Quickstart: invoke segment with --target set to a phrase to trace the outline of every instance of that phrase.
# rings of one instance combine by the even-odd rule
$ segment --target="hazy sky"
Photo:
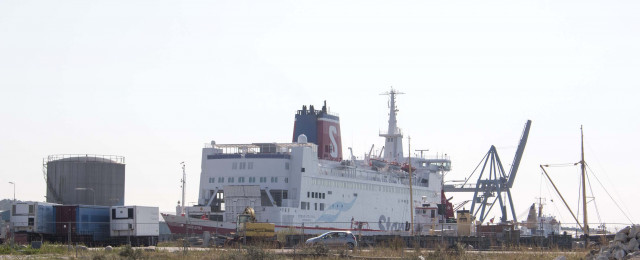
[[[45,188],[41,159],[52,154],[110,154],[126,156],[126,204],[157,205],[164,211],[172,211],[180,198],[181,160],[187,163],[188,183],[187,202],[197,202],[201,152],[204,143],[291,142],[295,111],[304,104],[320,106],[323,100],[341,117],[344,151],[351,146],[359,157],[373,145],[383,146],[377,131],[386,129],[387,99],[379,94],[393,87],[407,94],[398,97],[398,123],[406,135],[411,135],[413,149],[430,149],[430,155],[447,152],[454,164],[446,180],[457,180],[469,175],[492,144],[496,146],[508,169],[527,118],[534,122],[513,192],[518,215],[526,211],[537,196],[548,198],[546,212],[559,215],[565,224],[572,220],[541,178],[539,164],[579,162],[580,148],[580,124],[584,125],[586,159],[596,175],[636,224],[640,221],[640,209],[637,205],[640,168],[637,157],[639,144],[640,1],[156,1],[48,1],[0,0],[0,164],[0,198],[12,198],[12,180],[16,183],[18,200],[44,200]],[[578,203],[578,167],[554,168],[549,171],[574,208]],[[607,222],[627,222],[594,178],[590,179],[601,219]],[[457,202],[470,199],[472,194],[451,194]],[[590,220],[598,220],[590,202]]]

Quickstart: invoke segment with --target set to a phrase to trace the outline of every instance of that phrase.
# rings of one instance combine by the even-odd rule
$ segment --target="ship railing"
[[[412,163],[420,163],[424,162],[429,163],[437,163],[450,164],[451,162],[450,158],[451,157],[446,154],[442,154],[444,155],[427,156],[421,157],[416,157],[412,158]]]
[[[50,162],[60,160],[70,161],[83,162],[106,162],[111,163],[111,162],[123,164],[125,163],[125,157],[116,155],[108,155],[86,154],[59,154],[57,155],[49,155],[47,158],[47,162]]]
[[[452,188],[455,189],[473,189],[476,187],[476,183],[468,183],[466,184],[445,184],[444,187],[448,189]]]
[[[327,111],[319,110],[314,109],[313,111],[309,109],[305,110],[297,110],[297,115],[317,115],[326,114],[332,116],[339,117],[339,113]]]
[[[396,130],[392,132],[387,131],[379,130],[379,134],[380,136],[384,136],[397,135],[402,136],[402,132],[401,128],[396,128]]]
[[[297,147],[310,147],[317,150],[317,145],[310,143],[263,143],[241,144],[217,144],[205,143],[203,148],[212,148],[221,149],[222,154],[290,154],[292,148]]]
[[[389,183],[398,184],[409,185],[409,181],[408,178],[402,178],[387,174],[376,173],[374,172],[358,171],[354,168],[348,168],[344,169],[338,169],[322,170],[318,173],[324,175],[347,178],[362,180],[372,181],[384,183]],[[425,186],[414,181],[413,186]]]

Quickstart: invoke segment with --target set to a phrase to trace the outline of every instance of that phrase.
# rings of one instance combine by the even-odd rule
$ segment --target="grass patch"
[[[159,247],[182,247],[184,243],[182,240],[172,240],[174,241],[170,241],[158,242],[156,246]]]
[[[43,243],[41,247],[37,249],[30,246],[25,246],[15,245],[12,247],[7,244],[0,245],[0,255],[14,254],[23,255],[27,255],[50,254],[59,254],[63,255],[68,253],[66,245],[59,244]]]
[[[568,260],[584,259],[589,250],[583,250],[567,252],[554,249],[512,248],[508,251],[482,251],[466,250],[463,244],[448,248],[444,247],[434,249],[414,248],[406,248],[400,249],[396,246],[387,246],[359,248],[353,251],[341,249],[330,249],[325,246],[304,247],[297,251],[298,255],[292,256],[290,250],[287,255],[281,255],[277,251],[257,246],[250,246],[237,249],[228,248],[224,249],[189,250],[185,252],[181,250],[170,252],[162,248],[156,248],[156,251],[145,251],[149,249],[138,249],[125,246],[114,248],[111,252],[99,247],[87,251],[77,250],[77,259],[107,260],[142,259],[169,259],[224,260],[228,259],[235,260],[262,259],[266,260],[287,259],[312,259],[316,260],[331,259],[348,259],[349,257],[378,258],[390,257],[402,259],[442,259],[446,260],[453,259],[471,260],[476,259],[511,259],[516,260],[553,259],[561,255],[565,256]],[[44,243],[41,249],[25,248],[12,248],[7,245],[0,245],[0,254],[12,254],[14,259],[40,258],[45,259],[68,259],[76,257],[76,250],[68,251],[66,245]]]
[[[144,251],[140,249],[134,249],[130,246],[127,245],[118,253],[120,256],[126,259],[141,259],[146,258],[145,255]]]

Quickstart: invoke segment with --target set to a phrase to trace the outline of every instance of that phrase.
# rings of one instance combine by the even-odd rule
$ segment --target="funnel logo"
[[[338,147],[335,136],[337,134],[337,130],[335,126],[333,125],[332,124],[329,128],[329,135],[331,143],[330,156],[334,158],[337,158],[338,156],[338,151],[337,147]]]

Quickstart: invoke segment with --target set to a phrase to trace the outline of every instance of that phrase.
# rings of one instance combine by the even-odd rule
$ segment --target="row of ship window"
[[[387,186],[372,184],[362,183],[348,182],[322,179],[312,178],[311,181],[311,185],[315,186],[318,185],[327,187],[332,188],[338,188],[353,189],[362,190],[377,191],[393,193],[401,193],[408,194],[410,189],[399,187]],[[414,190],[414,194],[418,196],[425,196],[429,194]]]
[[[256,183],[256,177],[237,177],[238,183],[244,183],[248,178],[248,183]],[[227,183],[234,183],[235,181],[235,177],[227,177],[226,180]],[[218,177],[217,179],[217,183],[225,183],[225,177]],[[267,181],[267,177],[259,177],[259,183],[266,183]],[[270,177],[270,182],[273,183],[278,183],[278,177]],[[216,178],[214,177],[209,177],[209,183],[216,183]],[[284,177],[284,183],[288,183],[288,177]]]
[[[233,162],[232,165],[232,170],[242,170],[246,169],[250,170],[253,169],[253,162]],[[284,168],[286,169],[284,170],[289,170],[289,162],[285,162]]]
[[[238,169],[242,170],[243,169],[253,169],[253,162],[233,162],[232,165],[232,169],[234,170]]]
[[[314,205],[314,210],[318,211],[324,211],[325,207],[325,203],[313,203]],[[310,208],[311,203],[309,202],[301,202],[301,207],[299,207],[303,210],[311,210],[311,206]]]
[[[307,198],[312,198],[325,199],[325,193],[317,192],[307,192]]]

